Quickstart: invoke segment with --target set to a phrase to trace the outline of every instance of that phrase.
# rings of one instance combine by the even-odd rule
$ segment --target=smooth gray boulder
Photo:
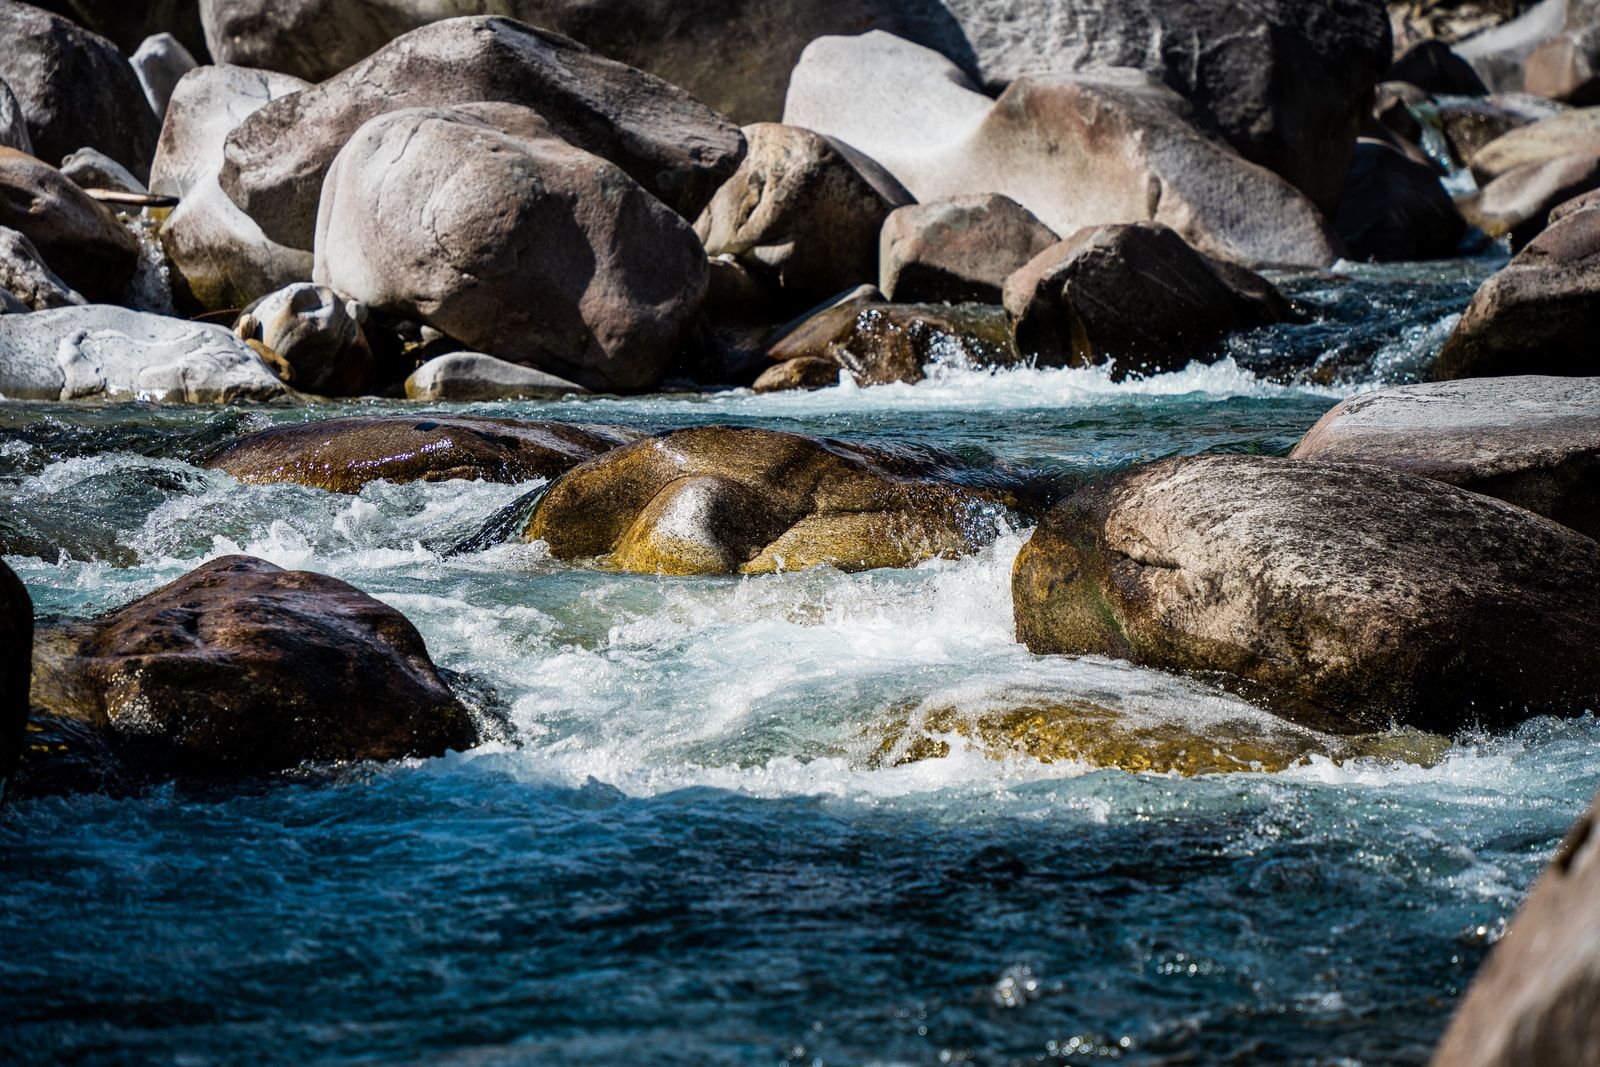
[[[85,304],[85,298],[73,290],[53,272],[33,244],[24,234],[0,225],[0,292],[12,296],[23,309],[35,311]]]
[[[315,280],[377,309],[428,324],[472,349],[535,367],[594,389],[631,390],[653,387],[687,338],[707,289],[707,260],[691,226],[614,164],[542,132],[543,120],[529,109],[503,104],[477,104],[452,109],[422,108],[384,113],[362,127],[339,154],[327,177],[317,224]]]
[[[886,218],[879,237],[879,287],[889,300],[1000,303],[1006,279],[1061,238],[1023,206],[1000,194],[979,194],[899,207]]]
[[[1600,107],[1572,109],[1512,130],[1479,149],[1472,157],[1471,169],[1481,187],[1519,167],[1533,163],[1539,163],[1574,154],[1600,155]]]
[[[1106,477],[1075,493],[1042,520],[1013,567],[1013,598],[1018,637],[1035,653],[1099,654],[1172,671],[1219,672],[1242,680],[1285,717],[1346,733],[1401,724],[1450,735],[1470,726],[1498,727],[1541,713],[1576,716],[1600,697],[1600,543],[1521,508],[1427,478],[1367,465],[1213,454],[1165,460]]]
[[[145,399],[161,402],[220,403],[273,400],[292,393],[256,353],[225,328],[105,305],[91,305],[0,317],[0,396],[13,400]]]
[[[98,203],[53,166],[13,149],[0,148],[0,224],[26,235],[53,271],[90,300],[113,302],[122,300],[138,266],[139,253],[137,241],[109,209]]]
[[[363,305],[328,288],[308,283],[296,283],[253,302],[235,322],[234,333],[243,340],[260,342],[291,368],[293,385],[302,392],[331,396],[358,395],[374,384],[373,355],[361,328],[367,312]]]
[[[415,370],[405,383],[406,397],[414,400],[440,402],[463,401],[492,401],[554,398],[588,391],[577,384],[547,373],[481,353],[455,352],[433,358]]]
[[[230,198],[257,222],[268,237],[290,247],[311,248],[323,180],[338,153],[365,122],[380,115],[410,108],[489,102],[523,105],[537,112],[561,138],[620,167],[649,192],[688,219],[694,219],[743,158],[745,140],[736,127],[677,87],[630,67],[606,59],[565,38],[506,19],[474,17],[447,20],[408,33],[348,70],[300,93],[277,100],[249,116],[228,135],[220,181]]]
[[[784,121],[842,140],[883,165],[920,201],[995,192],[1019,202],[1058,234],[1093,225],[1154,221],[1170,225],[1202,251],[1249,265],[1329,266],[1339,255],[1338,241],[1315,206],[1290,184],[1197,130],[1183,98],[1149,76],[1127,68],[1080,76],[1027,77],[1011,84],[997,101],[979,92],[958,68],[933,51],[877,31],[854,38],[826,37],[808,46],[791,80]]]
[[[82,189],[121,192],[132,194],[144,194],[148,192],[147,187],[119,163],[95,149],[83,148],[65,157],[60,169],[62,174]]]
[[[172,95],[152,169],[151,192],[180,198],[161,228],[161,241],[175,268],[175,296],[191,308],[209,311],[242,307],[263,295],[312,276],[311,251],[287,247],[269,239],[249,216],[230,200],[218,183],[226,137],[239,123],[266,104],[306,88],[308,84],[290,76],[232,66],[202,66],[184,76]]]
[[[152,111],[160,119],[164,119],[169,101],[180,80],[199,65],[192,54],[170,33],[159,33],[146,38],[132,55],[130,61]]]

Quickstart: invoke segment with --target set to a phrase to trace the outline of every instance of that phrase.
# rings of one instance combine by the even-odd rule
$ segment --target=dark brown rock
[[[0,148],[0,224],[27,236],[51,269],[65,282],[92,302],[120,303],[138,265],[138,243],[107,208],[96,202],[56,169],[38,159],[12,149]]]
[[[1474,193],[1457,201],[1463,217],[1492,238],[1511,234],[1513,249],[1520,250],[1545,229],[1547,218],[1554,208],[1586,192],[1600,188],[1600,155],[1578,154],[1524,165],[1507,172]]]
[[[381,479],[397,482],[463,479],[512,483],[556,476],[572,467],[636,439],[638,434],[624,429],[563,423],[445,416],[375,416],[332,419],[275,427],[222,445],[202,459],[203,466],[221,470],[246,483],[292,482],[336,492],[354,493],[370,482]]]
[[[1162,461],[1105,478],[1077,492],[1043,521],[1014,564],[1013,591],[1018,637],[1035,653],[1102,654],[1168,670],[1222,672],[1263,688],[1262,696],[1287,717],[1363,730],[1399,722],[1448,735],[1470,725],[1500,726],[1538,713],[1577,714],[1600,698],[1600,543],[1512,505],[1429,479],[1370,466],[1229,455],[1205,455]]]
[[[810,390],[830,387],[840,382],[841,365],[832,359],[812,356],[802,356],[774,364],[757,377],[751,388],[757,393],[766,393],[795,390]]]
[[[1455,257],[1467,227],[1462,215],[1443,186],[1436,166],[1410,158],[1388,145],[1363,137],[1359,143],[1334,220],[1335,229],[1346,244],[1350,258],[1363,260],[1402,261]]]
[[[976,367],[1004,367],[1022,362],[1007,330],[1007,319],[999,307],[975,304],[939,305],[890,304],[860,298],[825,308],[770,345],[766,356],[780,364],[798,360],[824,359],[849,372],[859,386],[922,381],[927,366],[934,363]]]
[[[1006,278],[1059,240],[1059,236],[1014,200],[996,193],[940,200],[898,208],[884,220],[879,249],[879,286],[889,300],[907,302],[967,302],[1000,303]]]
[[[7,782],[16,769],[29,714],[29,681],[31,672],[33,637],[33,609],[31,600],[24,585],[4,562],[0,559],[0,799],[4,798]]]
[[[163,32],[172,34],[191,54],[204,60],[206,51],[198,0],[142,0],[134,4],[123,0],[40,0],[35,6],[57,13],[110,40],[126,55],[131,56],[147,38]]]

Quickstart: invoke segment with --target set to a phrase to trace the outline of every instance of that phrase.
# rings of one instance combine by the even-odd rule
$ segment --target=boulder
[[[1213,259],[1189,247],[1175,231],[1158,224],[1103,226],[1079,231],[1036,257],[1006,281],[1004,303],[1017,351],[1045,366],[1088,366],[1111,363],[1113,377],[1171,371],[1208,356],[1216,343],[1230,333],[1296,318],[1292,306],[1269,282],[1247,269]]]
[[[329,396],[359,395],[373,384],[373,355],[361,328],[367,312],[363,306],[323,286],[299,283],[267,295],[248,306],[235,323],[234,333],[243,340],[259,342],[282,359],[292,371],[292,383],[303,392]]]
[[[879,288],[891,300],[1001,303],[1004,280],[1061,238],[1017,202],[996,193],[951,198],[897,208],[884,220],[879,247]]]
[[[97,148],[129,168],[138,178],[147,178],[160,124],[148,106],[134,71],[113,43],[80,27],[69,20],[15,0],[0,0],[0,38],[8,46],[0,51],[0,75],[21,105],[35,154],[47,162],[57,162],[81,146]]]
[[[4,562],[0,559],[0,801],[5,798],[6,784],[16,769],[22,746],[29,714],[28,694],[31,671],[33,635],[33,606],[25,586]]]
[[[681,430],[631,445],[570,471],[551,486],[528,522],[525,539],[544,542],[557,560],[598,559],[602,566],[626,571],[669,575],[767,573],[829,565],[848,571],[901,566],[971,552],[996,534],[997,506],[979,492],[928,475],[924,469],[888,454],[843,443],[756,428],[711,426]]]
[[[1559,157],[1545,162],[1534,162],[1512,169],[1458,202],[1462,215],[1486,234],[1495,238],[1511,234],[1513,249],[1520,250],[1543,230],[1552,209],[1586,192],[1600,188],[1600,154],[1579,154]]]
[[[1386,727],[1397,722],[1448,735],[1475,724],[1493,728],[1539,713],[1575,715],[1600,697],[1600,543],[1518,507],[1430,479],[1366,465],[1235,455],[1205,455],[1166,460],[1113,475],[1078,491],[1042,521],[1013,567],[1013,596],[1018,638],[1036,653],[1099,654],[1172,671],[1220,672],[1238,679],[1287,718],[1344,732]]]
[[[0,291],[13,297],[27,310],[38,311],[86,303],[85,299],[69,287],[49,267],[32,243],[25,235],[5,227],[0,227]]]
[[[1475,976],[1431,1060],[1432,1067],[1519,1067],[1523,1065],[1575,1065],[1593,1063],[1596,1038],[1594,1007],[1600,991],[1600,863],[1600,804],[1598,800],[1568,833],[1550,863]]]
[[[1561,35],[1541,46],[1528,59],[1525,70],[1523,88],[1528,93],[1580,106],[1600,105],[1600,23],[1581,30]]]
[[[480,102],[519,104],[535,110],[561,139],[618,165],[649,192],[685,217],[693,220],[741,161],[745,143],[737,128],[678,88],[639,70],[608,60],[563,37],[502,18],[456,18],[412,31],[340,74],[302,92],[276,100],[250,115],[228,136],[220,182],[229,195],[274,240],[291,247],[311,248],[323,181],[339,152],[367,120],[399,110]]]
[[[588,391],[577,384],[541,371],[477,352],[455,352],[435,357],[422,364],[405,382],[405,392],[408,399],[434,402],[493,401],[554,398]]]
[[[15,400],[145,399],[163,402],[230,402],[271,400],[287,396],[291,391],[252,350],[225,328],[105,305],[90,305],[0,317],[0,396]]]
[[[1539,47],[1566,30],[1568,0],[1542,0],[1511,20],[1483,31],[1455,44],[1455,51],[1470,63],[1488,88],[1495,93],[1521,89],[1525,62]]]
[[[1059,234],[1098,224],[1156,221],[1173,226],[1193,245],[1212,254],[1248,264],[1327,266],[1337,258],[1337,240],[1314,205],[1285,181],[1195,129],[1192,109],[1175,93],[1144,73],[1123,69],[1094,74],[1027,77],[1012,83],[996,101],[979,92],[954,65],[934,52],[880,32],[852,38],[826,37],[808,46],[791,80],[784,122],[812,129],[853,146],[885,166],[920,201],[980,193],[1001,193],[1018,202]]]
[[[1413,385],[1361,394],[1336,405],[1296,446],[1290,458],[1376,464],[1453,484],[1518,505],[1593,537],[1600,538],[1600,378],[1522,376]]]
[[[162,32],[146,38],[131,57],[131,64],[152,110],[159,119],[164,119],[169,101],[180,80],[198,65],[192,54],[172,34]]]
[[[279,426],[223,444],[200,460],[203,466],[224,471],[243,483],[260,484],[291,482],[340,493],[358,493],[367,483],[381,479],[393,482],[472,480],[512,483],[554,477],[586,461],[638,439],[638,433],[619,428],[562,423],[429,415],[338,418]]]
[[[1600,107],[1569,110],[1512,130],[1481,148],[1472,156],[1471,169],[1481,187],[1516,168],[1532,163],[1540,163],[1575,154],[1600,155]]]
[[[85,190],[109,191],[141,195],[148,192],[147,188],[123,166],[97,150],[85,147],[69,155],[63,161],[61,171],[72,183]]]
[[[6,83],[0,79],[0,147],[13,148],[28,154],[33,154],[33,146],[29,136],[25,117],[20,104]]]
[[[1439,353],[1432,372],[1435,380],[1534,374],[1589,376],[1600,373],[1594,338],[1600,335],[1600,210],[1575,211],[1548,228],[1480,287]]]
[[[767,279],[793,307],[808,307],[849,286],[877,279],[878,237],[886,216],[912,200],[897,180],[870,160],[811,131],[774,123],[758,123],[743,129],[749,150],[733,176],[721,187],[694,224],[709,256],[731,256],[755,277]]]
[[[767,357],[782,366],[795,361],[804,365],[767,377],[760,391],[775,391],[784,382],[793,381],[804,387],[833,384],[839,380],[838,370],[846,370],[859,386],[917,382],[925,378],[925,368],[934,363],[966,367],[1005,367],[1022,362],[1011,340],[1005,316],[1000,308],[979,304],[941,305],[886,304],[873,289],[870,296],[864,294],[828,305],[786,331],[768,345]],[[832,379],[827,380],[812,360],[827,360],[834,366]]]
[[[689,225],[612,163],[541,132],[538,114],[510,104],[386,112],[367,124],[346,144],[328,175],[319,215],[315,280],[381,311],[424,322],[474,350],[533,366],[594,389],[633,390],[653,387],[688,336],[707,289],[706,253]]]
[[[136,4],[123,0],[41,0],[34,5],[56,13],[110,40],[125,54],[131,54],[150,36],[166,32],[174,34],[184,48],[197,57],[206,58],[205,40],[199,9],[199,0],[140,0]]]
[[[815,390],[838,385],[841,380],[842,365],[834,359],[814,356],[802,356],[773,364],[759,375],[751,387],[754,392],[759,394],[800,390]]]
[[[1402,261],[1449,258],[1455,256],[1467,229],[1465,220],[1441,182],[1438,170],[1431,164],[1418,162],[1383,142],[1361,138],[1333,224],[1352,258],[1361,260]]]
[[[1407,82],[1387,81],[1376,87],[1372,116],[1376,123],[1396,139],[1413,147],[1420,145],[1424,135],[1423,128],[1413,109],[1432,105],[1433,98],[1425,91]],[[1375,135],[1369,123],[1363,127],[1363,135]]]
[[[34,157],[12,149],[0,148],[0,224],[27,236],[55,273],[90,299],[111,302],[122,300],[138,264],[138,242],[107,208],[98,203],[55,168]]]
[[[1459,167],[1470,167],[1478,151],[1511,131],[1567,111],[1567,105],[1520,93],[1508,93],[1479,98],[1455,98],[1435,101],[1434,106],[1440,120],[1446,144],[1452,158]]]
[[[1488,90],[1471,65],[1457,54],[1442,40],[1430,39],[1417,42],[1396,58],[1385,76],[1386,80],[1404,82],[1415,86],[1430,94],[1472,96],[1486,95]]]
[[[230,66],[206,66],[185,74],[172,95],[151,172],[151,192],[178,197],[180,202],[162,225],[161,241],[175,269],[174,295],[190,309],[208,311],[238,308],[294,282],[309,281],[313,270],[310,251],[287,247],[267,238],[258,225],[229,199],[218,183],[226,137],[239,123],[264,105],[304,89],[307,83],[285,75]]]
[[[399,612],[340,580],[319,574],[286,570],[246,555],[220,557],[105,617],[41,630],[31,701],[42,713],[79,722],[106,733],[128,762],[147,774],[210,777],[275,773],[318,762],[437,756],[475,743],[475,723],[440,677],[417,630]]]

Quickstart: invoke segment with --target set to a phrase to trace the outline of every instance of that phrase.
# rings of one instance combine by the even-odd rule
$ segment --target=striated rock
[[[1047,366],[1090,366],[1109,362],[1117,379],[1131,373],[1157,373],[1179,369],[1196,359],[1204,359],[1212,347],[1229,333],[1295,318],[1292,306],[1270,283],[1246,269],[1217,261],[1189,247],[1178,234],[1163,225],[1143,224],[1083,229],[1036,257],[1006,281],[1004,302],[1017,352]]]
[[[1334,407],[1296,446],[1290,458],[1375,464],[1442,481],[1513,503],[1593,537],[1600,538],[1600,378],[1523,376],[1407,386],[1358,395]]]
[[[284,75],[232,66],[206,66],[186,74],[172,94],[151,173],[151,192],[179,197],[180,202],[161,227],[161,241],[175,268],[174,287],[179,301],[193,308],[210,311],[241,307],[266,294],[312,277],[312,253],[269,240],[257,224],[228,198],[218,183],[226,137],[239,123],[264,105],[304,89],[308,83]]]
[[[1456,52],[1470,62],[1488,88],[1496,93],[1521,89],[1524,67],[1528,58],[1542,45],[1564,31],[1568,13],[1568,0],[1543,0],[1519,14],[1516,18],[1485,30],[1455,44]]]
[[[25,586],[4,562],[0,559],[0,800],[4,800],[7,783],[17,766],[29,715],[28,689],[31,672],[33,636],[33,606]]]
[[[114,302],[122,299],[138,264],[138,243],[109,210],[92,199],[54,167],[16,150],[0,148],[0,225],[26,235],[54,272],[91,300]]]
[[[1520,93],[1508,93],[1473,99],[1459,98],[1436,101],[1434,107],[1439,116],[1447,147],[1453,160],[1461,167],[1469,167],[1479,150],[1513,130],[1570,110],[1565,105]]]
[[[89,305],[17,315],[0,315],[0,395],[13,400],[145,399],[164,402],[230,402],[272,400],[291,392],[258,355],[225,328],[104,305]]]
[[[426,323],[474,350],[533,366],[594,389],[643,389],[655,385],[691,330],[708,285],[705,252],[690,226],[613,164],[541,132],[543,121],[528,108],[489,104],[390,112],[372,120],[351,139],[329,173],[318,222],[315,280],[379,310]]]
[[[1463,59],[1442,40],[1428,39],[1413,44],[1395,59],[1385,76],[1387,80],[1411,84],[1430,94],[1470,96],[1487,95],[1488,89],[1469,63]]]
[[[301,282],[263,297],[244,310],[233,330],[243,340],[260,342],[283,360],[292,371],[292,383],[301,391],[330,396],[359,395],[374,384],[373,355],[361,328],[367,309],[326,287]]]
[[[69,287],[52,271],[27,236],[8,228],[0,227],[0,291],[16,299],[25,310],[41,311],[53,308],[85,304],[84,298]]]
[[[437,674],[420,634],[400,613],[338,579],[302,571],[287,571],[249,556],[219,558],[101,619],[53,626],[41,632],[31,700],[42,713],[78,722],[104,732],[128,764],[149,775],[215,776],[261,774],[293,769],[309,761],[382,760],[438,755],[473,744],[477,733],[471,717]]]
[[[440,402],[457,401],[487,401],[554,398],[588,391],[577,384],[544,372],[476,352],[453,352],[428,360],[409,377],[405,384],[406,397],[413,400]]]
[[[1006,318],[999,308],[983,305],[930,306],[880,303],[875,290],[824,307],[769,344],[766,355],[780,366],[797,361],[806,365],[767,378],[761,391],[774,391],[784,381],[821,385],[836,384],[840,368],[849,372],[857,385],[866,386],[921,381],[929,364],[994,367],[1009,366],[1022,362],[1009,335]],[[827,360],[834,365],[832,378],[824,382],[822,370],[811,360]]]
[[[1600,155],[1578,154],[1524,165],[1509,171],[1459,202],[1462,215],[1491,238],[1511,234],[1513,248],[1520,250],[1543,230],[1552,209],[1586,192],[1600,188]]]
[[[1542,163],[1573,154],[1600,155],[1600,107],[1569,110],[1510,131],[1478,150],[1471,158],[1471,169],[1481,187],[1517,168],[1532,163]]]
[[[575,469],[555,482],[534,511],[524,534],[528,541],[544,541],[555,559],[598,559],[601,565],[626,571],[672,575],[769,573],[827,565],[850,571],[900,566],[971,552],[995,534],[995,506],[982,493],[927,475],[926,468],[882,452],[837,442],[754,428],[715,426],[682,430],[631,445]]]
[[[1453,258],[1466,232],[1466,221],[1441,182],[1438,170],[1431,164],[1419,162],[1379,141],[1361,138],[1333,224],[1352,259],[1394,261]]]
[[[134,71],[113,43],[63,18],[15,0],[0,0],[0,37],[7,45],[0,53],[0,79],[7,84],[21,106],[35,154],[47,162],[56,162],[83,146],[97,148],[129,168],[139,178],[147,177],[160,124],[147,105]]]
[[[276,100],[250,115],[228,136],[220,182],[229,195],[274,240],[294,248],[311,248],[323,182],[337,155],[368,119],[406,109],[486,102],[523,105],[537,112],[559,138],[616,164],[650,193],[687,218],[694,219],[736,168],[744,152],[744,140],[736,127],[670,83],[594,54],[568,39],[502,18],[449,19],[408,33],[357,65],[305,91]]]
[[[1034,652],[1109,655],[1168,670],[1226,673],[1265,690],[1275,709],[1296,721],[1333,721],[1342,729],[1384,727],[1395,721],[1450,735],[1471,724],[1502,725],[1538,713],[1577,714],[1600,694],[1600,602],[1592,595],[1600,576],[1600,543],[1514,506],[1436,481],[1366,465],[1207,454],[1168,460],[1113,475],[1075,493],[1042,522],[1015,562],[1013,590],[1018,637]]]
[[[639,434],[620,428],[561,423],[427,415],[340,418],[279,426],[226,443],[204,457],[201,465],[224,471],[240,481],[255,484],[291,482],[335,492],[355,493],[368,483],[379,479],[393,482],[467,480],[513,483],[558,476],[574,466],[638,439]]]
[[[1192,123],[1193,112],[1178,95],[1144,73],[1113,69],[1094,74],[1027,77],[1012,83],[996,102],[979,92],[954,65],[933,52],[883,33],[853,38],[826,37],[809,45],[791,80],[784,122],[809,128],[854,146],[886,167],[921,201],[979,193],[1001,193],[1020,203],[1057,233],[1071,233],[1083,226],[1148,221],[1167,223],[1203,252],[1245,263],[1326,267],[1337,258],[1337,240],[1311,202],[1288,183],[1199,132]]]
[[[21,106],[7,84],[0,79],[0,147],[13,148],[28,154],[33,154],[33,148]]]
[[[889,174],[872,161],[809,130],[773,123],[760,123],[744,128],[748,151],[735,174],[716,193],[694,226],[709,256],[731,256],[755,277],[767,279],[792,305],[809,306],[845,288],[877,279],[879,236],[885,217],[896,208],[911,202],[911,195]]]
[[[1000,303],[1006,278],[1059,240],[1059,236],[1018,203],[997,193],[952,198],[898,208],[884,220],[879,249],[879,287],[890,300]]]
[[[160,119],[164,119],[169,101],[180,80],[198,65],[192,54],[172,34],[163,32],[147,37],[132,55],[130,61],[152,111]]]

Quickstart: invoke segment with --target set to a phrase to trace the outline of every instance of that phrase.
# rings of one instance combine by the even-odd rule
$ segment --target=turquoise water
[[[354,498],[293,486],[243,486],[191,462],[214,442],[273,422],[403,408],[380,403],[234,411],[0,404],[0,551],[32,589],[40,615],[83,615],[115,607],[219,554],[239,551],[343,577],[408,614],[440,663],[506,722],[502,736],[468,753],[392,766],[344,768],[219,790],[166,785],[126,797],[25,799],[0,813],[0,1059],[162,1063],[315,1062],[763,1064],[1418,1063],[1557,840],[1600,784],[1599,728],[1591,719],[1533,721],[1512,735],[1462,735],[1434,767],[1361,761],[1193,779],[1109,771],[991,751],[950,734],[948,755],[892,767],[876,759],[894,716],[929,707],[979,711],[1027,700],[1090,700],[1138,718],[1205,725],[1266,715],[1204,684],[1103,659],[1032,656],[1012,639],[1008,577],[1026,519],[974,558],[850,576],[827,570],[744,579],[673,579],[596,573],[549,560],[537,545],[449,553],[531,485],[373,485]],[[1214,449],[1283,453],[1340,396],[1422,370],[1487,265],[1285,280],[1324,309],[1314,323],[1233,340],[1223,363],[1121,385],[1094,371],[982,371],[942,366],[923,384],[786,396],[688,395],[481,406],[493,414],[650,426],[735,422],[960,452],[973,463],[1030,470],[1059,486],[1155,456]]]

